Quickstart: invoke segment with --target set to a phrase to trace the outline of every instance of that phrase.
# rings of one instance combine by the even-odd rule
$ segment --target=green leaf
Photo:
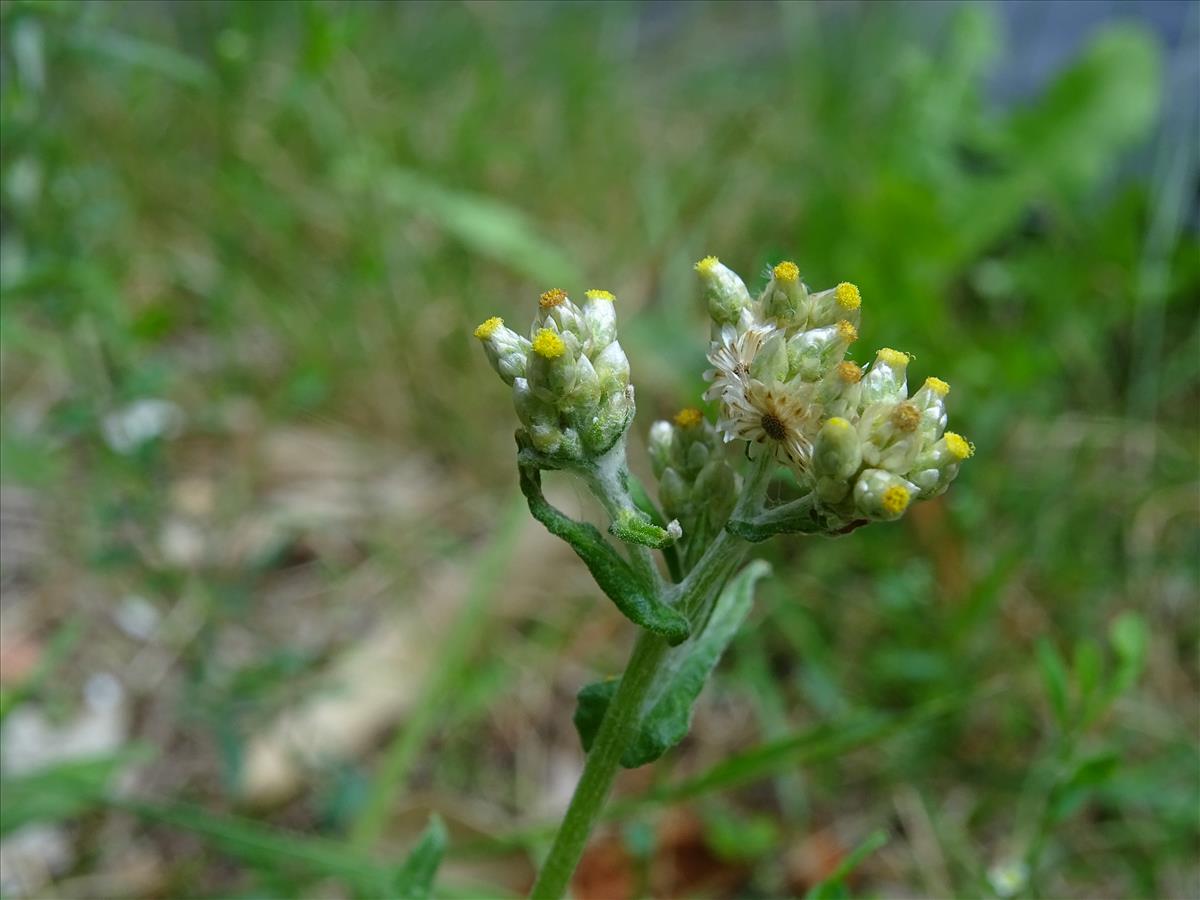
[[[622,756],[621,764],[627,768],[636,768],[656,759],[685,737],[689,729],[694,705],[706,681],[751,608],[755,583],[769,572],[770,566],[761,560],[751,563],[730,581],[716,603],[705,629],[699,636],[676,651],[676,659],[671,661],[661,682],[651,694],[636,738]],[[585,750],[589,749],[619,682],[616,678],[587,685],[580,691],[574,721]]]
[[[1143,618],[1132,612],[1126,612],[1117,617],[1110,627],[1109,640],[1118,658],[1118,667],[1114,681],[1110,688],[1113,697],[1119,696],[1130,689],[1139,679],[1144,665],[1149,639],[1149,630]]]
[[[730,520],[726,526],[728,531],[752,543],[761,542],[780,534],[826,534],[827,530],[824,522],[814,509],[808,496],[798,500],[767,511],[751,520]]]
[[[563,251],[539,233],[529,218],[520,210],[490,197],[451,189],[422,173],[384,164],[369,154],[357,154],[342,161],[338,174],[346,189],[374,197],[389,206],[427,218],[471,250],[488,257],[538,282],[551,283],[571,283],[579,280],[577,268]]]
[[[315,837],[301,835],[229,815],[217,815],[202,809],[182,804],[161,805],[129,801],[114,801],[112,805],[129,811],[145,819],[194,833],[249,865],[274,872],[300,871],[314,876],[336,878],[355,888],[365,896],[391,896],[388,888],[400,879],[403,868],[388,868],[357,852],[345,844]]]
[[[1045,689],[1056,720],[1061,728],[1067,728],[1069,714],[1068,697],[1068,676],[1066,668],[1059,654],[1047,639],[1043,638],[1038,643],[1036,651],[1037,659]]]
[[[407,900],[422,900],[430,896],[432,885],[447,845],[447,835],[445,827],[439,816],[434,815],[419,840],[402,865],[394,884],[394,895]]]
[[[690,632],[690,625],[683,614],[655,598],[650,587],[643,584],[631,567],[622,559],[594,526],[573,520],[549,504],[542,494],[540,471],[534,466],[519,465],[520,484],[532,515],[552,533],[569,543],[588,568],[597,584],[625,616],[637,625],[662,636],[673,646],[686,640]]]
[[[141,750],[127,750],[118,753],[62,763],[21,776],[0,778],[0,836],[25,825],[36,822],[54,822],[80,815],[104,804],[112,778],[121,767],[145,755]]]
[[[609,525],[609,533],[623,541],[661,550],[672,545],[676,540],[665,529],[651,522],[641,518],[634,511],[623,511],[620,517]]]
[[[886,845],[888,838],[884,831],[877,831],[872,834],[842,860],[831,875],[812,887],[806,895],[806,900],[839,900],[850,896],[845,882],[848,876],[871,854]]]

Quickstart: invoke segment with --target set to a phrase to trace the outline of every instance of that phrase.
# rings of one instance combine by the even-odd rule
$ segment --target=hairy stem
[[[587,756],[584,768],[565,816],[529,896],[554,900],[563,896],[613,784],[622,755],[636,734],[645,701],[664,667],[669,648],[664,639],[643,630]],[[705,608],[744,555],[745,543],[723,530],[684,581],[670,590],[670,600],[688,613],[706,614]],[[773,462],[764,454],[755,463],[744,484],[734,515],[754,514],[760,508]],[[626,488],[615,479],[596,478],[588,484],[609,498],[601,502],[619,504]],[[657,576],[653,587],[660,597],[665,589]]]

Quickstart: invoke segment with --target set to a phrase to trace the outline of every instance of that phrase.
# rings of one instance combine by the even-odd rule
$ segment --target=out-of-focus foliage
[[[886,340],[917,354],[911,371],[950,380],[952,416],[979,449],[952,492],[897,528],[866,528],[842,539],[777,541],[759,602],[698,705],[695,735],[665,756],[658,786],[622,806],[624,854],[653,868],[656,846],[635,837],[679,810],[694,810],[713,854],[738,858],[736,893],[844,895],[847,877],[868,893],[1179,896],[1197,892],[1197,477],[1200,261],[1195,222],[1196,126],[1164,128],[1163,48],[1146,30],[1118,21],[1098,29],[1044,90],[1002,109],[984,91],[1011,51],[994,9],[940,4],[141,4],[4,2],[0,7],[0,336],[3,406],[0,477],[46,510],[43,555],[4,574],[31,632],[49,636],[75,612],[89,633],[59,673],[8,696],[69,711],[81,672],[128,663],[108,620],[117,598],[136,592],[184,629],[130,736],[176,765],[135,824],[95,809],[104,759],[63,769],[37,820],[123,820],[160,847],[169,894],[301,893],[315,874],[369,894],[384,882],[418,896],[439,829],[402,873],[400,849],[368,859],[381,808],[483,802],[506,814],[512,834],[493,816],[467,846],[535,852],[546,834],[532,802],[547,790],[519,753],[500,753],[531,672],[547,685],[526,740],[577,754],[569,726],[573,690],[622,664],[622,642],[579,640],[581,621],[615,615],[574,595],[480,638],[481,622],[448,631],[448,664],[432,673],[380,673],[380,678],[421,679],[437,692],[381,759],[329,765],[300,809],[256,823],[223,816],[244,767],[248,736],[273,712],[304,696],[337,648],[298,634],[345,635],[357,561],[368,560],[398,585],[389,605],[436,604],[406,584],[435,560],[453,559],[495,526],[515,485],[511,414],[469,335],[485,315],[524,320],[538,292],[553,285],[614,290],[640,402],[634,444],[654,418],[698,401],[706,331],[690,264],[713,252],[745,272],[793,257],[811,284],[858,283],[867,307],[860,359]],[[361,526],[313,539],[303,519],[247,552],[193,558],[176,522],[198,474],[213,486],[213,533],[234,528],[270,491],[257,440],[294,425],[325,429],[391,459],[420,458],[430,484],[475,500],[403,533]],[[813,874],[796,862],[815,835],[836,835],[840,857],[878,828],[891,832],[886,847]],[[300,564],[320,589],[285,623],[263,593]],[[501,562],[483,552],[471,611],[482,617]],[[76,876],[103,857],[104,831],[83,827]],[[466,871],[444,889],[478,894],[479,874]]]

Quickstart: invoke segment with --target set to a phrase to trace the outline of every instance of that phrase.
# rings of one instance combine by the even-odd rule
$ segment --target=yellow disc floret
[[[482,340],[486,340],[490,338],[495,331],[503,325],[503,319],[499,317],[490,317],[476,327],[474,331],[474,336]]]
[[[703,258],[696,263],[694,267],[697,272],[703,275],[710,274],[719,263],[719,259],[715,256],[710,255]]]
[[[555,307],[559,305],[567,299],[567,294],[564,290],[557,288],[553,288],[541,294],[539,300],[539,304],[542,308],[547,309]]]
[[[840,339],[847,344],[855,342],[859,337],[857,329],[850,321],[842,319],[837,324],[837,328]]]
[[[703,420],[702,412],[695,408],[690,407],[680,410],[674,417],[674,421],[678,426],[688,428],[699,425]]]
[[[892,485],[885,490],[881,499],[881,505],[884,511],[890,515],[898,515],[906,509],[910,501],[910,493],[907,488],[900,485]]]
[[[921,414],[915,405],[906,401],[898,404],[893,411],[891,417],[892,424],[899,430],[905,432],[913,432],[920,423]]]
[[[826,421],[825,426],[839,430],[844,430],[852,427],[850,423],[847,419],[840,417],[831,417]]]
[[[836,371],[840,379],[847,384],[855,384],[862,380],[863,373],[862,368],[852,361],[843,361],[836,366]]]
[[[560,336],[551,329],[542,327],[536,334],[532,342],[532,350],[547,359],[554,359],[559,357],[566,351],[566,345]]]
[[[950,385],[946,382],[936,377],[930,376],[925,380],[925,386],[940,396],[944,397],[950,392]]]
[[[967,459],[974,455],[975,449],[974,445],[958,434],[953,432],[947,431],[944,436],[947,449],[956,457],[960,460]]]
[[[774,266],[773,271],[774,278],[778,281],[792,283],[796,282],[799,278],[799,270],[796,264],[790,261],[784,261]]]
[[[616,297],[609,291],[601,289],[590,289],[585,292],[585,296],[589,299],[596,300],[601,300],[614,301]]]
[[[853,310],[858,309],[861,305],[861,294],[857,286],[848,282],[842,282],[835,287],[835,298],[838,304],[843,308],[847,310]]]
[[[878,351],[877,358],[888,365],[897,367],[907,365],[911,358],[910,354],[889,348],[883,348]]]

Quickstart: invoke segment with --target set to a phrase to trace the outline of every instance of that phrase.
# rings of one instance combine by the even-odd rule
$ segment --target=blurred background
[[[1200,897],[1198,753],[1200,288],[1197,5],[1188,2],[836,3],[58,3],[0,2],[2,495],[0,890],[9,897],[379,897],[434,812],[450,832],[438,897],[506,896],[526,890],[583,762],[570,718],[579,686],[621,669],[633,634],[571,554],[531,520],[516,496],[510,399],[469,333],[490,314],[524,330],[544,288],[614,290],[638,394],[635,469],[649,423],[699,399],[707,328],[690,265],[711,252],[750,278],[778,259],[795,258],[810,285],[855,281],[865,297],[860,360],[885,344],[916,353],[911,376],[951,381],[951,418],[979,449],[951,492],[889,527],[763,545],[776,570],[700,702],[691,736],[657,765],[627,773],[574,883],[577,896]],[[558,502],[586,513],[584,495],[563,482]]]

